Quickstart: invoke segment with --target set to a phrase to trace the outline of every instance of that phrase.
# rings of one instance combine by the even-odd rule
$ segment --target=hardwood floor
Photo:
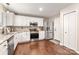
[[[47,40],[40,40],[42,41],[38,41],[25,43],[18,44],[16,49],[14,53],[14,55],[76,55],[78,54],[74,51],[65,47],[59,45],[51,42]]]

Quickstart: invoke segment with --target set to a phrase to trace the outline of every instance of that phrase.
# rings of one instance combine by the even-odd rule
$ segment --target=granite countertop
[[[19,32],[13,32],[6,35],[0,34],[0,46],[3,42],[7,41],[10,38],[15,35],[16,33],[19,33]],[[27,31],[31,33],[38,33],[42,31],[34,32],[33,30],[32,32],[29,31]],[[21,32],[20,33],[21,33]]]
[[[10,38],[16,34],[15,31],[14,33],[6,34],[8,35],[0,34],[0,44],[1,44],[6,41]]]

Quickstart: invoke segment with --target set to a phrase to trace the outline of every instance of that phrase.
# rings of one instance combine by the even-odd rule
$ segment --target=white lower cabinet
[[[15,49],[19,41],[20,37],[18,33],[14,35],[14,49]]]
[[[14,49],[15,49],[18,43],[26,42],[30,40],[30,32],[21,32],[23,33],[18,33],[14,35]]]
[[[45,31],[39,31],[39,40],[45,39]]]
[[[30,32],[22,32],[24,33],[20,33],[21,40],[19,41],[22,42],[26,42],[30,40]]]
[[[6,40],[5,42],[3,42],[0,46],[0,55],[8,55],[8,45]]]

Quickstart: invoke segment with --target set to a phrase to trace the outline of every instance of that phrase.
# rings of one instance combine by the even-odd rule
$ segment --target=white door
[[[76,50],[76,48],[77,44],[76,46],[77,43],[76,40],[77,42],[76,37],[76,19],[77,21],[76,17],[77,15],[76,14],[78,13],[74,12],[70,12],[72,13],[65,14],[64,17],[64,44],[65,46],[74,50]]]

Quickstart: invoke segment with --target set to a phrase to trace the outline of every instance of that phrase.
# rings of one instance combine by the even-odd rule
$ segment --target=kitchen
[[[45,31],[43,30],[43,18],[26,17],[26,16],[20,16],[20,15],[16,15],[15,19],[18,19],[15,21],[14,27],[12,23],[13,23],[13,18],[10,18],[10,21],[7,21],[8,22],[7,25],[6,24],[4,24],[4,27],[2,28],[3,32],[2,33],[4,34],[4,36],[1,36],[2,38],[0,39],[5,40],[5,39],[9,39],[9,38],[6,38],[6,34],[7,36],[9,35],[10,36],[11,35],[11,36],[14,35],[14,38],[15,40],[14,40],[14,44],[16,44],[14,45],[14,50],[16,47],[19,41],[21,43],[21,42],[27,42],[30,41],[32,38],[34,41],[35,39],[42,40],[42,39],[45,39],[45,36],[44,35],[45,35]],[[7,14],[10,14],[10,16],[9,15],[7,16],[9,18],[12,15],[12,13],[10,14],[10,13],[7,13]],[[5,39],[2,39],[2,38],[5,38]],[[13,16],[14,16],[14,13]],[[28,19],[26,20],[26,19]],[[40,22],[40,21],[42,21]],[[9,24],[9,23],[11,23]],[[4,32],[4,31],[6,31]],[[11,34],[11,33],[13,33]],[[7,34],[9,34],[7,35]],[[6,14],[6,13],[5,13]],[[4,14],[3,15],[4,15]],[[9,19],[8,19],[9,20]],[[35,19],[36,19],[36,20]],[[5,21],[6,21],[6,20]],[[29,20],[30,20],[30,21]],[[35,20],[35,21],[34,21]],[[17,22],[17,23],[16,23]],[[16,33],[16,34],[15,34]],[[15,34],[15,35],[14,34]],[[11,40],[12,40],[12,39]],[[19,40],[18,40],[19,39]]]
[[[0,52],[1,50],[0,54],[2,55],[7,54],[11,54],[9,55],[13,54],[13,49],[14,51],[18,43],[22,43],[36,40],[41,40],[45,39],[45,35],[44,24],[44,18],[38,17],[28,16],[18,15],[12,12],[11,12],[8,10],[2,5],[0,5],[0,6],[2,9],[2,11],[0,13],[0,19],[1,17],[0,24],[1,27],[0,28],[1,33],[0,31],[1,35],[0,36],[1,41],[0,39],[0,47],[1,45],[0,49],[1,47]],[[8,48],[9,51],[7,51]]]
[[[69,12],[73,10],[70,10],[75,8],[76,7],[72,8],[72,6],[76,5],[74,4],[70,4],[72,3],[66,4],[68,3],[60,4],[55,3],[57,4],[50,3],[46,4],[42,3],[38,4],[26,3],[19,3],[21,4],[15,3],[14,4],[8,3],[4,3],[2,4],[1,2],[0,7],[0,55],[16,55],[22,53],[22,54],[26,54],[27,55],[31,53],[25,53],[25,51],[30,52],[35,55],[40,54],[38,55],[43,54],[41,55],[48,54],[46,55],[55,54],[53,55],[59,54],[57,55],[64,54],[78,54],[75,52],[78,52],[78,42],[76,42],[77,41],[73,39],[74,46],[71,42],[72,41],[66,41],[67,37],[65,37],[67,32],[64,32],[65,29],[64,29],[67,25],[63,20],[63,15],[67,13],[65,12]],[[22,50],[24,52],[21,52],[19,46],[22,45],[20,46],[24,45],[25,44],[27,45],[20,48],[23,49],[24,47],[24,51]],[[34,48],[38,49],[33,51],[31,49],[36,49]],[[75,28],[75,24],[74,22],[76,21],[73,21],[74,26]],[[73,37],[77,34],[71,36],[71,37],[75,38]],[[67,7],[71,8],[72,9],[67,10],[69,9]],[[43,8],[45,8],[47,9],[45,10],[43,10]],[[72,19],[75,19],[75,16],[73,16],[74,18]],[[68,25],[70,26],[69,28],[73,25]],[[30,47],[31,48],[30,50],[29,47],[28,49],[29,45]],[[67,19],[71,19],[69,18],[64,18]],[[68,45],[71,43],[71,46]],[[19,50],[18,54],[17,51],[17,50]],[[42,7],[39,6],[43,6],[43,7],[42,9]],[[71,16],[70,14],[68,17]],[[66,8],[66,9],[64,8],[65,6]],[[50,7],[53,6],[52,8]],[[57,8],[54,7],[56,6]],[[69,24],[68,21],[67,23]],[[72,31],[71,33],[73,34]],[[75,41],[76,43],[74,43]],[[77,43],[77,45],[75,44]],[[40,49],[39,47],[40,45]],[[62,53],[61,51],[62,49]],[[51,13],[52,12],[54,13]],[[75,29],[74,30],[75,32]],[[39,50],[41,51],[38,51]],[[46,51],[48,52],[45,52]]]

